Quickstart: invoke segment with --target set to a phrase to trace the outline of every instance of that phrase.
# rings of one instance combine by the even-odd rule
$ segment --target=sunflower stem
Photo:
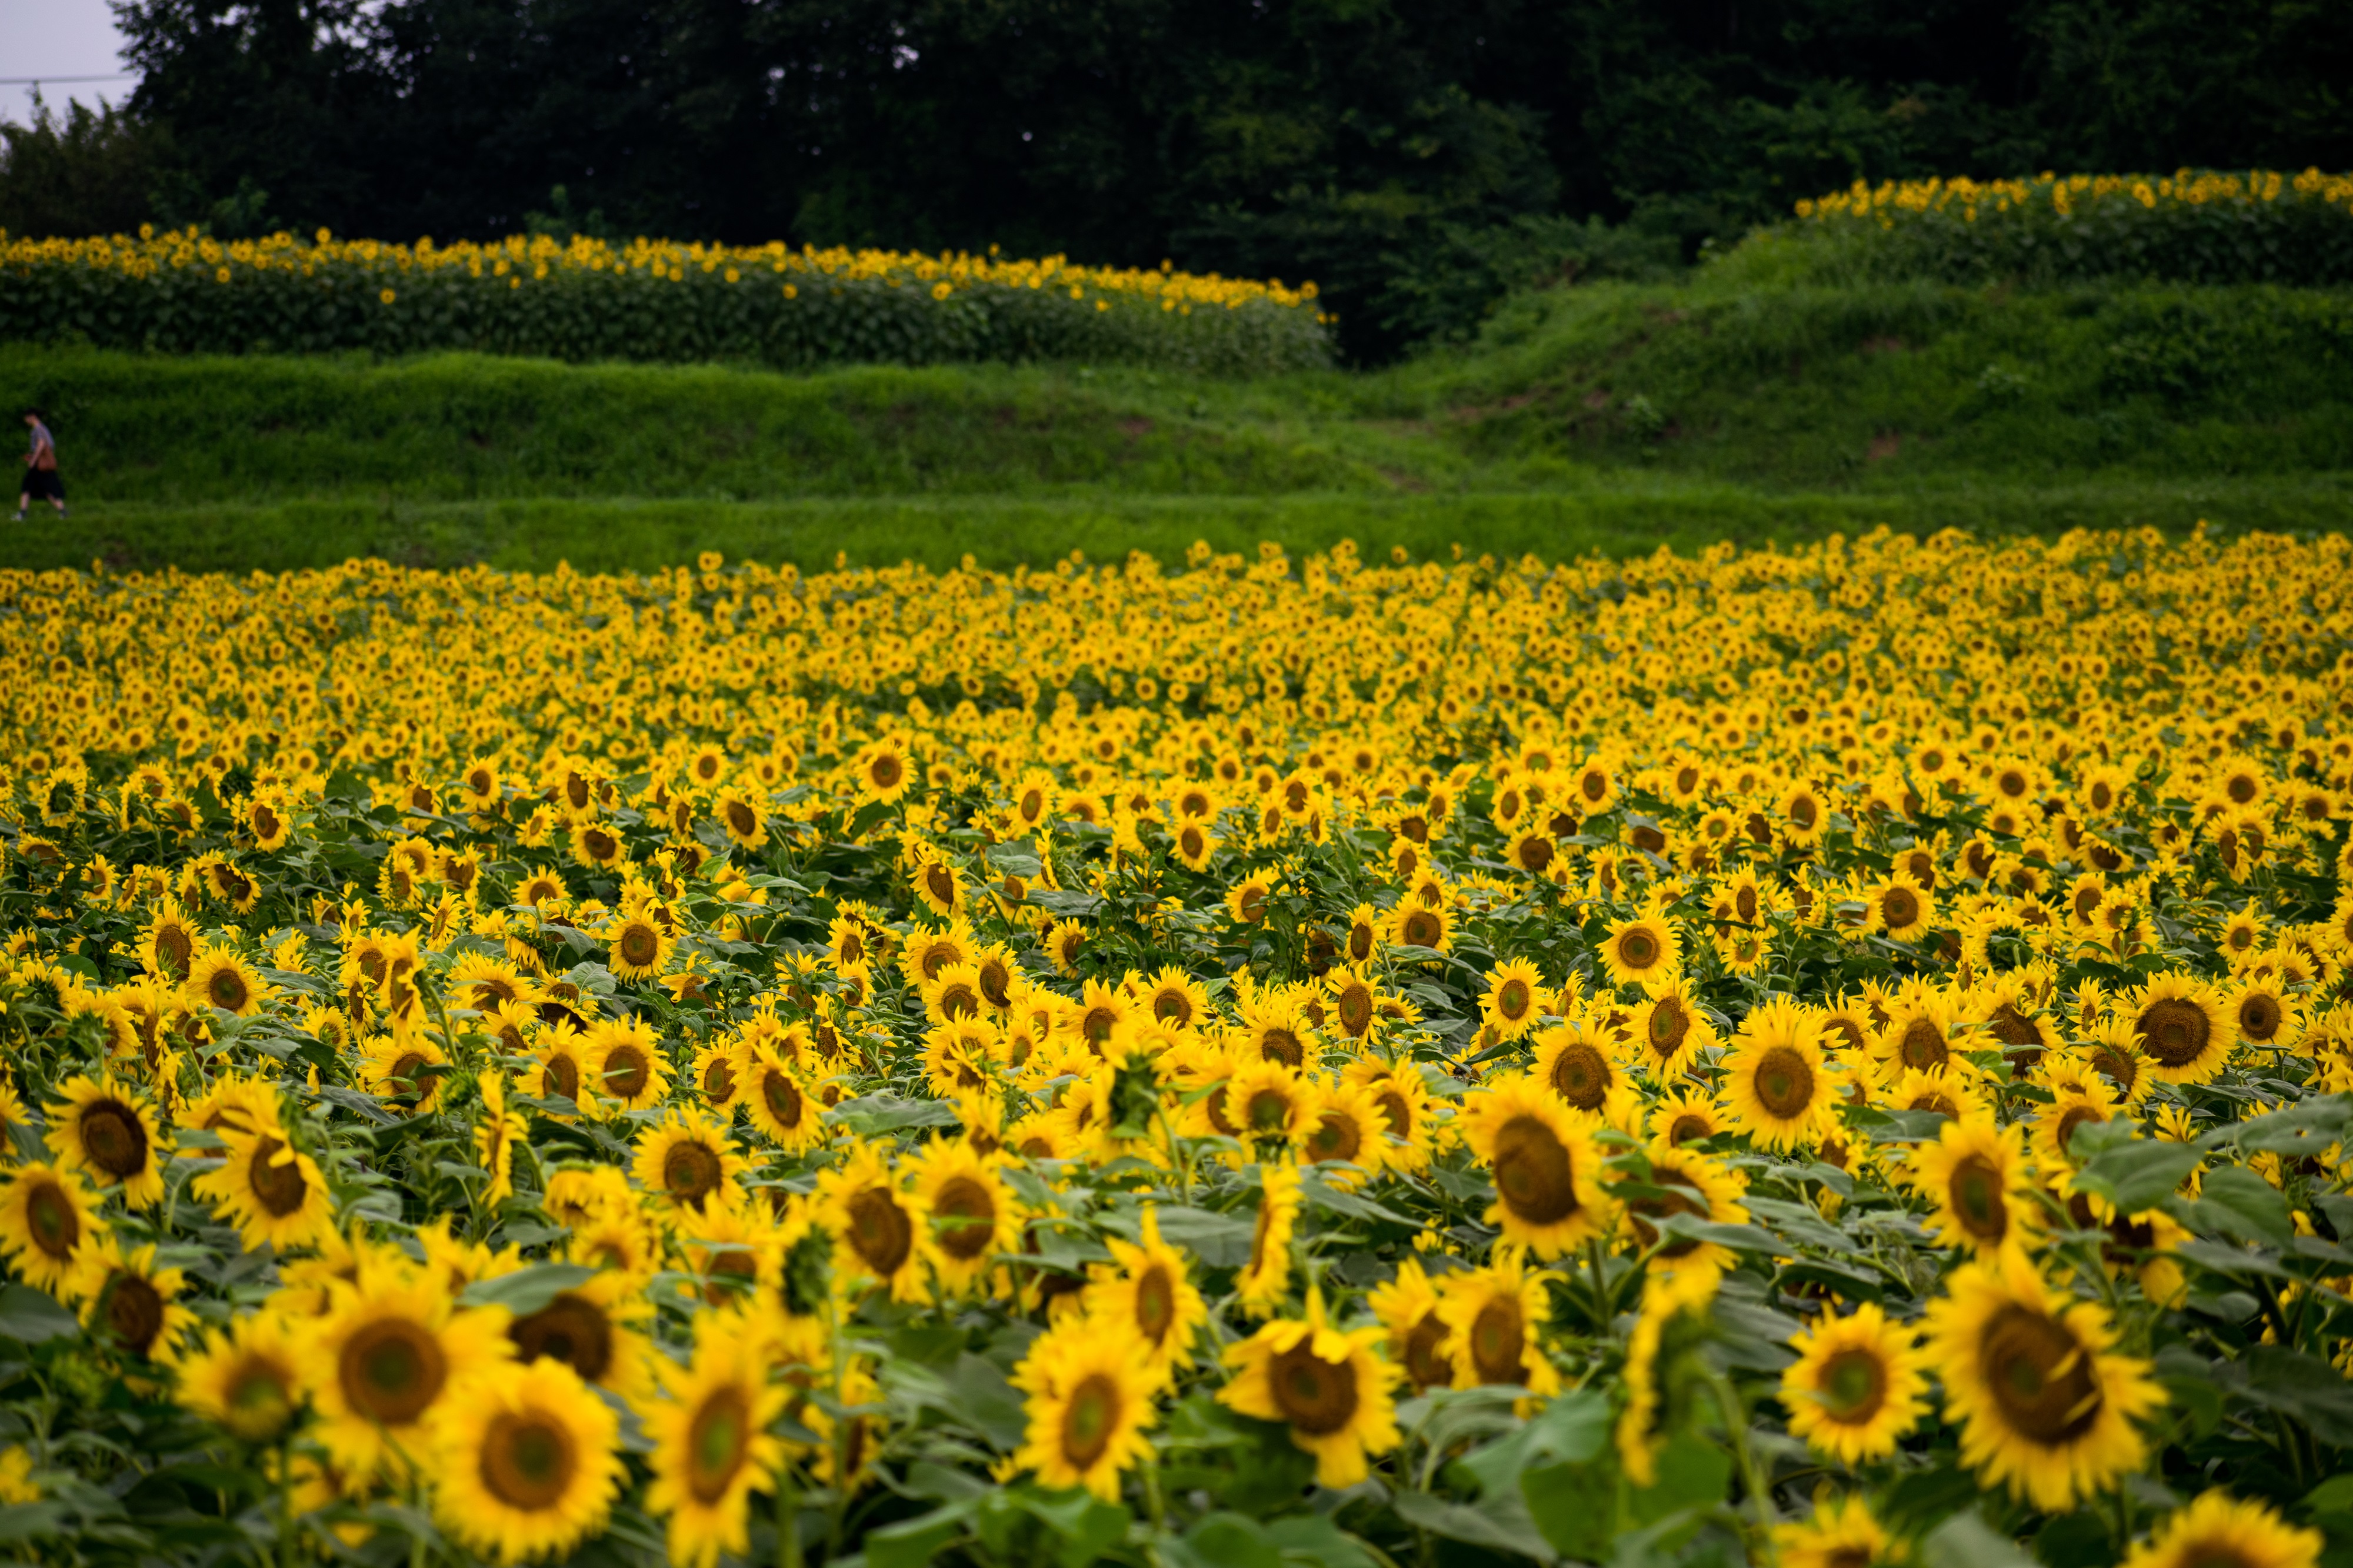
[[[1719,1406],[1738,1466],[1744,1489],[1748,1492],[1759,1531],[1768,1530],[1776,1519],[1769,1484],[1762,1474],[1755,1450],[1750,1443],[1746,1415],[1736,1390],[1723,1373],[1711,1368],[1704,1373]]]
[[[1155,1103],[1155,1117],[1167,1143],[1170,1156],[1178,1178],[1180,1206],[1189,1206],[1190,1167],[1188,1156],[1176,1137],[1167,1117],[1166,1105]]]
[[[290,1428],[289,1433],[281,1436],[278,1445],[278,1553],[280,1568],[294,1568],[296,1558]]]
[[[777,1533],[777,1568],[802,1568],[803,1557],[798,1528],[800,1497],[791,1461],[787,1458],[779,1465],[776,1502],[776,1522]]]

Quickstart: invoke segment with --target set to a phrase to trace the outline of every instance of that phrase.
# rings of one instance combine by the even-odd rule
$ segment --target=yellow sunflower
[[[1457,1373],[1445,1348],[1451,1331],[1440,1313],[1441,1297],[1417,1258],[1408,1257],[1399,1263],[1395,1279],[1377,1286],[1368,1293],[1366,1304],[1388,1331],[1388,1361],[1401,1369],[1413,1393],[1419,1394],[1432,1387],[1452,1387]]]
[[[586,1038],[567,1022],[542,1034],[533,1050],[531,1062],[525,1067],[520,1082],[523,1091],[537,1099],[572,1100],[583,1112],[593,1112],[594,1100],[583,1092],[588,1080]]]
[[[1639,1062],[1662,1085],[1686,1072],[1702,1051],[1716,1044],[1715,1030],[1694,994],[1679,982],[1670,982],[1654,990],[1647,1001],[1634,1010],[1628,1023]]]
[[[649,910],[625,912],[609,925],[603,934],[607,944],[607,967],[616,977],[623,981],[636,982],[658,978],[670,963],[674,941],[661,921],[657,920]]]
[[[446,1075],[421,1069],[449,1067],[448,1056],[438,1044],[420,1034],[402,1033],[377,1037],[364,1045],[359,1066],[361,1080],[371,1092],[399,1109],[420,1114],[438,1109]]]
[[[1711,1223],[1738,1225],[1748,1222],[1749,1213],[1741,1202],[1746,1184],[1733,1168],[1695,1151],[1678,1148],[1661,1140],[1646,1151],[1647,1173],[1631,1185],[1651,1191],[1619,1192],[1633,1245],[1646,1253],[1646,1266],[1653,1271],[1674,1268],[1692,1259],[1720,1269],[1730,1268],[1737,1259],[1718,1245],[1686,1237],[1667,1236],[1658,1223],[1674,1215],[1688,1215]]]
[[[842,1165],[819,1174],[816,1198],[821,1221],[835,1238],[835,1265],[846,1278],[866,1278],[886,1289],[893,1300],[911,1301],[924,1298],[924,1266],[932,1250],[928,1208],[903,1188],[881,1146],[854,1143]]]
[[[1754,1008],[1741,1026],[1723,1088],[1735,1123],[1762,1147],[1779,1152],[1811,1147],[1834,1128],[1835,1092],[1822,1050],[1820,1019],[1789,997],[1775,997]]]
[[[141,936],[138,952],[148,971],[178,985],[185,985],[201,941],[197,926],[184,915],[176,900],[167,897],[161,901]]]
[[[1886,1458],[1916,1425],[1927,1406],[1927,1360],[1918,1349],[1915,1331],[1888,1320],[1877,1304],[1865,1302],[1845,1317],[1823,1316],[1789,1342],[1799,1359],[1783,1373],[1780,1394],[1791,1434],[1808,1442],[1816,1451],[1849,1466]]]
[[[1147,1204],[1142,1210],[1137,1242],[1132,1244],[1116,1236],[1105,1237],[1113,1262],[1093,1265],[1083,1305],[1088,1317],[1103,1322],[1127,1324],[1134,1330],[1150,1368],[1164,1383],[1174,1366],[1190,1363],[1192,1346],[1209,1317],[1203,1298],[1191,1283],[1186,1257],[1161,1238],[1155,1208]]]
[[[560,1291],[537,1310],[512,1320],[505,1329],[517,1360],[525,1363],[545,1358],[564,1363],[585,1381],[634,1402],[650,1394],[652,1344],[646,1332],[653,1310],[636,1279],[626,1270],[606,1268],[568,1290]]]
[[[206,946],[191,958],[185,993],[191,1008],[211,1007],[244,1017],[259,1012],[272,992],[253,966],[232,949],[216,944]]]
[[[1775,1525],[1770,1536],[1778,1568],[1890,1568],[1911,1558],[1906,1544],[1878,1521],[1863,1499],[1851,1497],[1818,1498],[1814,1512],[1807,1520]]]
[[[2316,1568],[2327,1542],[2320,1531],[2290,1525],[2267,1503],[2238,1501],[2217,1488],[2201,1493],[2194,1501],[2168,1515],[2147,1541],[2135,1545],[2123,1568]]]
[[[636,1406],[652,1447],[649,1463],[654,1476],[645,1501],[649,1510],[667,1517],[668,1558],[683,1568],[713,1568],[723,1551],[741,1557],[748,1549],[749,1494],[776,1473],[784,1456],[772,1430],[786,1402],[786,1389],[770,1384],[762,1336],[731,1315],[704,1314],[691,1362],[682,1367],[664,1357],[659,1360],[665,1396]]]
[[[57,1295],[69,1295],[90,1247],[107,1234],[97,1214],[98,1201],[76,1173],[36,1162],[12,1172],[0,1196],[0,1243],[19,1276],[31,1285]]]
[[[754,1126],[789,1153],[799,1153],[825,1139],[825,1130],[820,1118],[823,1108],[809,1086],[766,1045],[753,1047],[743,1065],[739,1096]]]
[[[2020,1127],[1998,1127],[1984,1117],[1950,1117],[1941,1124],[1937,1142],[1914,1147],[1907,1180],[1914,1192],[1936,1205],[1925,1222],[1945,1246],[1967,1246],[1980,1257],[2030,1242],[2037,1213]]]
[[[1481,998],[1482,1017],[1494,1030],[1499,1040],[1517,1040],[1526,1034],[1535,1024],[1541,1007],[1542,980],[1535,964],[1525,960],[1510,960],[1497,965],[1489,974],[1487,989]]]
[[[257,1119],[257,1125],[244,1130],[225,1123],[216,1130],[225,1144],[223,1166],[195,1178],[191,1191],[211,1202],[216,1218],[237,1226],[248,1249],[268,1243],[281,1253],[316,1245],[333,1232],[333,1204],[322,1173],[309,1155],[289,1144],[281,1126]]]
[[[1654,1144],[1672,1148],[1703,1141],[1728,1130],[1731,1122],[1724,1110],[1703,1090],[1691,1088],[1662,1100],[1651,1108],[1649,1124]]]
[[[1325,1166],[1319,1173],[1328,1184],[1350,1189],[1377,1176],[1388,1163],[1387,1120],[1371,1091],[1345,1080],[1311,1087],[1312,1097],[1306,1108],[1306,1121],[1299,1156],[1305,1163]]]
[[[1871,1043],[1871,1052],[1883,1079],[1892,1080],[1906,1070],[1936,1072],[1944,1070],[1953,1059],[1957,1047],[1953,1040],[1958,1012],[1950,999],[1939,993],[1920,989],[1898,998],[1889,1008],[1887,1021]]]
[[[1452,1366],[1455,1386],[1518,1385],[1539,1396],[1548,1396],[1560,1389],[1559,1374],[1536,1341],[1536,1331],[1549,1316],[1543,1274],[1526,1269],[1522,1249],[1499,1242],[1487,1267],[1450,1272],[1440,1283],[1438,1314],[1447,1333],[1437,1352]]]
[[[1615,1222],[1614,1203],[1604,1191],[1601,1155],[1576,1115],[1546,1089],[1519,1074],[1498,1079],[1486,1092],[1467,1097],[1461,1115],[1463,1131],[1474,1154],[1493,1173],[1499,1198],[1483,1215],[1487,1223],[1500,1225],[1504,1239],[1530,1249],[1540,1260],[1551,1260],[1609,1231]]]
[[[433,1435],[434,1514],[443,1531],[474,1552],[501,1565],[564,1554],[602,1529],[624,1478],[617,1414],[561,1361],[543,1359],[525,1363],[494,1363],[456,1388]]]
[[[936,1139],[907,1162],[913,1202],[930,1215],[934,1234],[931,1249],[931,1263],[945,1289],[959,1294],[970,1289],[987,1275],[998,1254],[1018,1250],[1021,1237],[1022,1207],[1002,1177],[1000,1160],[979,1153],[966,1139],[950,1136]]]
[[[299,1331],[297,1341],[305,1391],[321,1418],[314,1431],[340,1469],[353,1476],[397,1475],[410,1465],[430,1460],[424,1442],[447,1394],[508,1356],[502,1310],[459,1310],[440,1282],[399,1266],[363,1266],[355,1280],[332,1283],[325,1314]]]
[[[2162,974],[2126,999],[2123,1013],[2130,1018],[2133,1036],[2154,1078],[2175,1084],[2207,1083],[2220,1073],[2239,1038],[2235,1019],[2211,985],[2187,973]]]
[[[2165,1394],[2141,1361],[2112,1352],[2115,1332],[2098,1308],[2047,1283],[2023,1252],[2013,1248],[1964,1266],[1947,1278],[1948,1295],[1930,1303],[1926,1321],[1930,1359],[1944,1380],[1947,1410],[1959,1420],[1962,1459],[1989,1482],[2000,1482],[2048,1513],[2065,1510],[2093,1498],[2143,1464],[2147,1446],[2133,1422],[2164,1404]]]
[[[638,1184],[665,1202],[674,1215],[682,1210],[701,1214],[712,1200],[726,1205],[741,1199],[743,1190],[737,1178],[748,1163],[736,1151],[727,1122],[705,1111],[675,1106],[638,1136],[631,1169]]]
[[[74,1171],[103,1186],[120,1186],[125,1204],[137,1209],[151,1206],[164,1195],[159,1154],[160,1136],[153,1110],[111,1078],[94,1079],[79,1074],[62,1084],[63,1104],[51,1107],[47,1142],[60,1168]]]
[[[886,737],[865,747],[852,763],[854,785],[864,799],[888,804],[897,802],[905,795],[914,781],[915,771],[902,742],[895,737]]]
[[[583,1043],[585,1079],[590,1092],[604,1100],[617,1100],[624,1110],[648,1110],[664,1100],[670,1082],[670,1069],[658,1036],[643,1020],[633,1018],[626,1021],[600,1020],[586,1032]]]
[[[1614,985],[1659,984],[1671,980],[1680,967],[1680,937],[1656,904],[1634,917],[1611,922],[1597,953]]]
[[[1632,1094],[1626,1072],[1614,1057],[1577,1024],[1561,1024],[1546,1028],[1535,1037],[1531,1079],[1546,1087],[1575,1112],[1604,1119],[1614,1097],[1623,1100]]]
[[[1157,1420],[1153,1396],[1159,1382],[1144,1344],[1125,1323],[1084,1317],[1067,1320],[1037,1340],[1012,1379],[1026,1394],[1026,1440],[1014,1457],[1015,1466],[1033,1471],[1049,1489],[1081,1487],[1107,1502],[1119,1501],[1121,1474],[1150,1456],[1150,1443],[1143,1433]]]
[[[200,1348],[183,1354],[178,1363],[178,1399],[188,1410],[246,1442],[260,1446],[278,1439],[299,1413],[302,1403],[297,1353],[286,1322],[276,1311],[267,1310],[237,1318]]]
[[[1259,1316],[1271,1311],[1286,1296],[1290,1271],[1292,1237],[1303,1201],[1298,1171],[1293,1166],[1261,1165],[1262,1195],[1256,1213],[1250,1252],[1235,1282],[1237,1302],[1245,1312]]]
[[[112,1235],[97,1238],[86,1250],[77,1279],[83,1325],[99,1340],[147,1361],[167,1361],[198,1322],[194,1313],[176,1303],[185,1278],[179,1268],[157,1268],[155,1246],[126,1249]]]
[[[1275,1319],[1224,1353],[1233,1377],[1216,1395],[1219,1402],[1247,1416],[1287,1424],[1294,1446],[1316,1458],[1318,1484],[1335,1490],[1363,1482],[1369,1472],[1368,1460],[1393,1450],[1401,1441],[1390,1391],[1397,1371],[1374,1352],[1388,1331],[1377,1323],[1344,1332],[1328,1323],[1320,1287],[1309,1288],[1304,1319]]]

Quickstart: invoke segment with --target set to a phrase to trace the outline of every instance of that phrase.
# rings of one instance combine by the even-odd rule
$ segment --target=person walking
[[[21,416],[31,433],[31,447],[25,459],[27,468],[14,521],[23,521],[31,501],[37,498],[47,498],[60,519],[67,516],[66,496],[58,472],[55,444],[41,410],[27,407]]]

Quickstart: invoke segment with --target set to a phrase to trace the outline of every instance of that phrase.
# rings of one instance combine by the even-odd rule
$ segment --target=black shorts
[[[61,501],[66,498],[60,477],[56,469],[27,468],[20,494],[26,499],[45,499]]]

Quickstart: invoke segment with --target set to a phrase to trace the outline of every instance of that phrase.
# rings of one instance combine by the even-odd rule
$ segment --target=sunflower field
[[[0,341],[78,343],[160,353],[296,353],[362,351],[388,355],[454,351],[586,361],[686,362],[728,360],[796,368],[826,363],[1071,360],[1145,363],[1206,374],[1243,374],[1322,367],[1332,362],[1331,323],[1315,289],[1173,270],[1075,267],[1060,256],[1029,261],[981,256],[637,240],[622,247],[576,235],[567,245],[544,237],[440,246],[278,234],[257,240],[218,241],[195,229],[157,233],[148,225],[138,235],[50,240],[0,235]]]
[[[2311,1567],[2353,1561],[2353,544],[2199,531],[1993,542],[1887,535],[1619,562],[1215,554],[991,573],[727,563],[622,577],[344,567],[248,577],[61,573],[0,576],[5,955],[0,955],[0,1541],[46,1564],[779,1563],[1453,1568],[1507,1563]]]
[[[2056,175],[1979,182],[1965,178],[1868,183],[1795,204],[1796,222],[1757,237],[1761,255],[1788,245],[1824,249],[1852,269],[1881,276],[1926,277],[1970,283],[2009,281],[2047,286],[2116,278],[2200,283],[2333,287],[2353,282],[2353,174],[2194,171],[2184,168],[2170,175],[2121,174]]]

